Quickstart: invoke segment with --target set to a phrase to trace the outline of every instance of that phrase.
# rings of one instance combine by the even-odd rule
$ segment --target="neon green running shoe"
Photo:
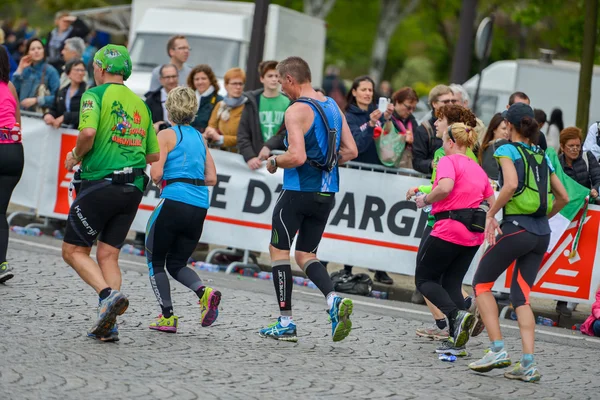
[[[201,326],[206,327],[211,326],[216,320],[218,316],[218,307],[220,303],[221,297],[221,293],[209,287],[205,287],[203,295],[199,302],[201,310]]]
[[[154,322],[149,325],[149,329],[156,330],[164,332],[175,333],[177,332],[178,320],[177,316],[173,315],[169,318],[165,318],[161,313],[157,318],[155,322]]]
[[[12,269],[7,262],[4,262],[0,264],[0,283],[3,283],[8,280],[14,277],[14,274],[12,273]]]

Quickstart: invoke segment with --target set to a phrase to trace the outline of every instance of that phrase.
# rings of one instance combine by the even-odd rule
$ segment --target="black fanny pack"
[[[144,188],[147,184],[146,180],[150,181],[145,173],[145,169],[141,168],[137,168],[127,167],[120,171],[116,171],[104,177],[104,179],[111,179],[113,184],[122,185],[129,184],[133,184],[136,178],[141,176],[145,176],[144,183]]]
[[[434,215],[435,221],[447,219],[455,220],[461,223],[470,231],[479,233],[483,233],[485,230],[486,217],[487,213],[480,208],[466,208],[464,209],[452,210],[438,213]]]

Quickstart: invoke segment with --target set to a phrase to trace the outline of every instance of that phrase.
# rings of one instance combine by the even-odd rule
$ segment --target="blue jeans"
[[[600,320],[595,320],[593,324],[592,325],[592,332],[593,332],[595,336],[600,337]]]

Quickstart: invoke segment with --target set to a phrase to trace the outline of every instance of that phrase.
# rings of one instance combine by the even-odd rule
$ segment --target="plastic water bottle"
[[[55,230],[53,233],[53,237],[60,240],[64,239],[64,236],[60,230]]]
[[[549,326],[555,326],[558,324],[552,320],[552,319],[540,316],[539,315],[536,319],[536,323],[540,325]]]
[[[35,236],[41,236],[42,234],[41,230],[38,228],[29,228],[18,226],[14,226],[10,229],[14,232],[20,235]]]
[[[479,209],[483,210],[486,213],[486,215],[489,210],[489,203],[485,200],[479,204]]]
[[[517,321],[515,320],[517,320],[517,316],[515,312],[516,311],[512,311],[510,315],[510,319],[513,320]]]
[[[317,287],[312,281],[308,280],[308,282],[306,286],[309,288],[313,289],[317,289]]]
[[[423,207],[422,211],[426,213],[430,213],[432,209],[432,205],[430,204],[429,204],[424,207]],[[422,192],[418,192],[417,191],[416,196],[419,196],[426,195]]]
[[[127,244],[122,247],[121,251],[126,254],[129,254],[137,256],[142,256],[145,254],[144,251],[145,250],[139,249],[129,244]]]
[[[296,276],[297,277],[293,277],[293,280],[294,284],[302,286],[304,286],[305,280],[305,278]]]
[[[374,298],[381,299],[381,296],[382,292],[378,291],[372,290],[370,296]]]
[[[455,355],[443,354],[439,354],[439,360],[447,362],[454,362],[458,359],[457,358]]]
[[[258,279],[265,280],[271,280],[272,275],[270,272],[262,271],[258,273]]]

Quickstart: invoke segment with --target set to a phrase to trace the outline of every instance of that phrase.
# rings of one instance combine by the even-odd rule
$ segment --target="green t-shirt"
[[[99,180],[115,171],[128,167],[139,168],[147,168],[146,155],[160,152],[156,134],[152,122],[151,113],[146,104],[126,86],[119,84],[104,84],[87,90],[82,96],[79,129],[92,128],[96,130],[93,147],[84,157],[82,162],[81,177],[87,180]],[[143,177],[137,177],[135,183],[138,189],[143,190]]]
[[[435,182],[437,167],[438,163],[441,158],[445,156],[445,152],[443,146],[434,152],[433,165],[433,170],[431,180],[431,185],[423,185],[419,186],[419,191],[427,194],[431,193],[433,184]],[[477,163],[480,163],[471,148],[467,148],[466,155],[470,158]],[[433,227],[434,223],[435,223],[435,219],[433,215],[429,214],[428,219],[428,226]]]
[[[285,112],[290,103],[290,99],[280,93],[278,96],[271,98],[266,97],[261,93],[259,105],[259,118],[262,135],[265,142],[277,133],[283,121]]]

